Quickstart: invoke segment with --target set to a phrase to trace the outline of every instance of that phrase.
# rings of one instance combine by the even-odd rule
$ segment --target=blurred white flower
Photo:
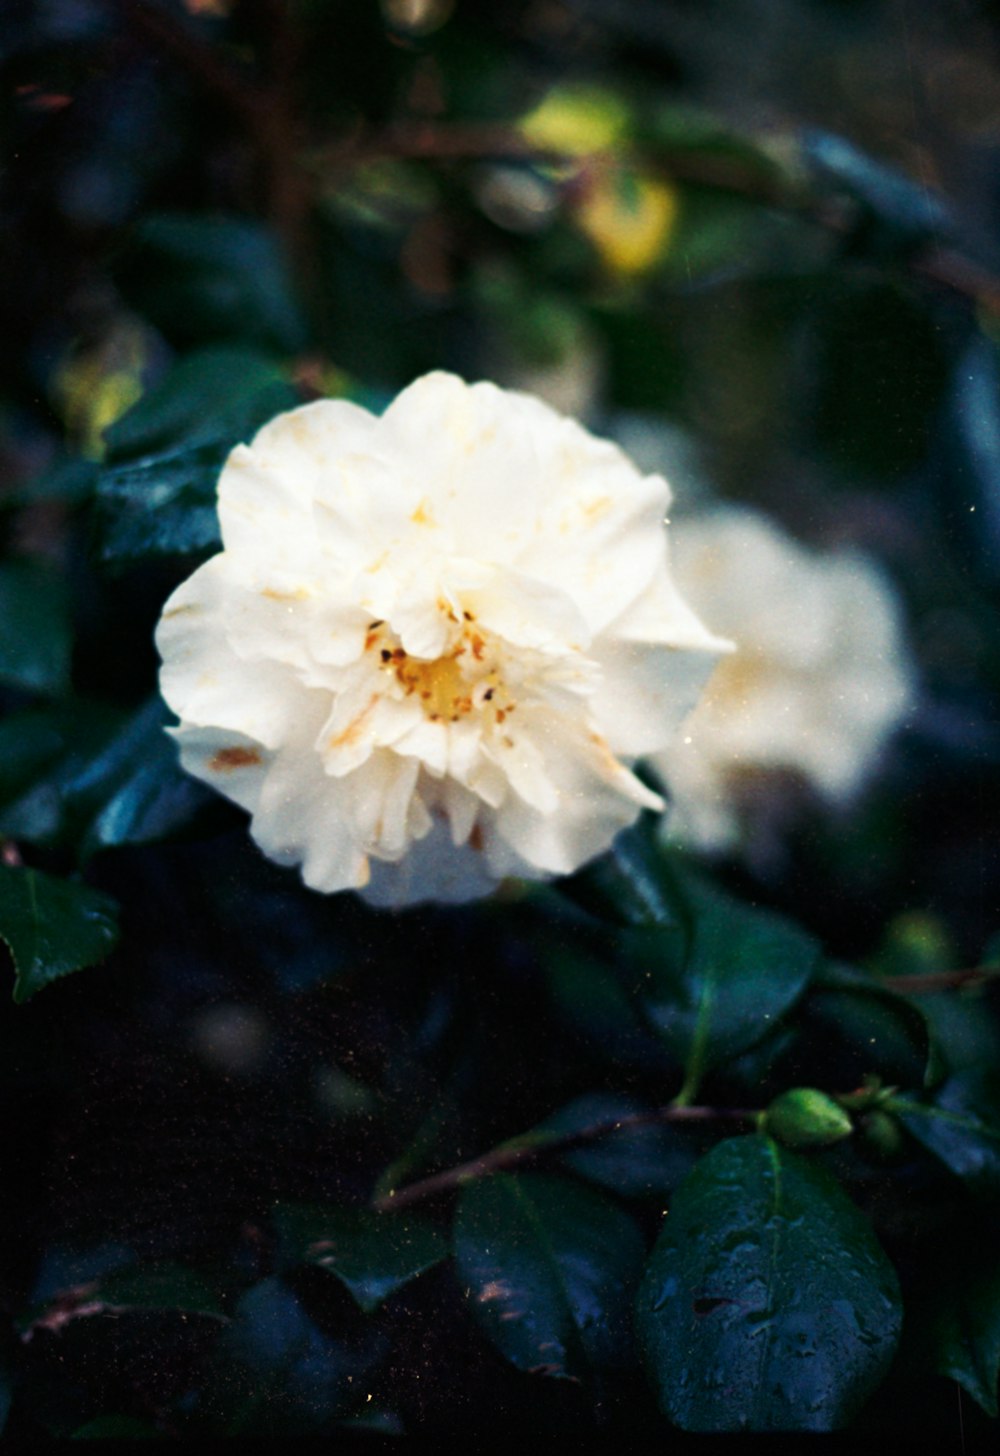
[[[739,788],[746,775],[762,769],[795,769],[830,801],[847,801],[859,790],[885,742],[913,700],[913,676],[902,638],[894,592],[874,562],[857,550],[817,553],[797,543],[764,514],[742,507],[722,507],[672,525],[672,548],[677,583],[695,609],[714,630],[733,635],[737,652],[718,663],[702,698],[668,748],[651,762],[670,790],[671,806],[664,825],[669,836],[707,850],[731,847],[740,839]]]
[[[271,859],[301,866],[305,883],[324,892],[356,887],[378,905],[476,898],[507,874],[539,879],[572,871],[605,848],[643,809],[663,802],[634,777],[626,763],[662,748],[695,699],[722,644],[706,631],[678,593],[669,574],[664,516],[671,495],[662,477],[641,475],[622,452],[531,397],[435,372],[415,382],[378,418],[346,401],[323,400],[278,417],[230,455],[217,488],[223,548],[172,595],[157,630],[163,696],[181,720],[176,733],[184,767],[250,811],[252,836]]]

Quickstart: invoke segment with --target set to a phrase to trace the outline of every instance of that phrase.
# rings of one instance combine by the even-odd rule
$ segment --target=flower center
[[[472,615],[466,612],[445,653],[437,659],[423,659],[408,655],[384,622],[371,623],[366,641],[366,649],[376,657],[380,671],[394,679],[398,686],[396,696],[417,697],[429,721],[456,722],[473,714],[502,724],[516,706],[501,676],[496,646],[476,624]]]

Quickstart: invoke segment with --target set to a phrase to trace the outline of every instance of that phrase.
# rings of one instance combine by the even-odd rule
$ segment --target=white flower
[[[718,665],[700,701],[668,748],[652,764],[669,788],[672,804],[665,826],[669,835],[709,850],[733,846],[739,839],[738,789],[742,776],[757,769],[795,769],[831,801],[848,801],[862,785],[878,753],[913,699],[913,683],[892,590],[874,562],[856,550],[820,554],[798,544],[762,513],[739,507],[723,507],[673,525],[672,538],[676,576],[687,598],[713,628],[737,638],[737,651]]]
[[[670,495],[664,479],[642,476],[621,451],[529,396],[435,372],[413,383],[378,419],[351,402],[324,400],[277,417],[227,459],[217,493],[224,549],[194,573],[168,600],[157,632],[163,696],[182,721],[175,732],[184,767],[252,812],[252,836],[271,859],[301,866],[305,883],[324,892],[356,887],[378,905],[476,898],[507,874],[539,879],[572,871],[605,848],[644,808],[664,806],[629,770],[625,762],[661,748],[692,705],[722,644],[706,632],[671,583],[663,519]]]

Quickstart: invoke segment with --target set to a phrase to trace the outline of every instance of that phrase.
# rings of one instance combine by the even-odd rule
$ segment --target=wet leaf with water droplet
[[[646,1269],[637,1308],[638,1329],[651,1377],[665,1414],[683,1429],[698,1431],[832,1430],[844,1425],[884,1377],[898,1341],[901,1319],[899,1283],[868,1223],[825,1169],[758,1134],[724,1141],[702,1160],[678,1191]]]

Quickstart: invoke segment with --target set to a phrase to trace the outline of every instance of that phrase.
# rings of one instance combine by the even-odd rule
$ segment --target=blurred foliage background
[[[867,1074],[946,1110],[944,1148],[906,1108],[860,1103],[860,1137],[820,1155],[871,1219],[899,1274],[908,1313],[901,1353],[875,1394],[802,1421],[888,1431],[995,1436],[1000,1301],[994,1210],[1000,1175],[997,1002],[988,975],[1000,926],[1000,371],[1000,8],[986,0],[513,0],[1,0],[0,755],[1,932],[18,957],[21,1001],[0,1010],[4,1167],[0,1365],[11,1434],[271,1434],[365,1425],[388,1432],[514,1430],[659,1432],[664,1420],[633,1352],[552,1371],[469,1310],[485,1245],[512,1227],[485,1192],[464,1198],[448,1263],[446,1200],[400,1239],[349,1222],[371,1197],[474,1156],[553,1117],[564,1134],[663,1104],[684,1085],[706,1106],[756,1109],[802,1081],[845,1095]],[[859,801],[832,811],[792,777],[764,785],[741,853],[714,866],[740,917],[769,906],[818,939],[754,985],[771,1026],[733,1001],[693,1070],[687,962],[653,1009],[633,983],[649,928],[620,882],[583,875],[570,902],[544,891],[467,909],[376,916],[346,897],[325,901],[258,857],[238,813],[180,777],[162,727],[152,633],[166,594],[217,545],[214,484],[228,448],[281,408],[333,393],[376,407],[432,367],[536,391],[670,477],[682,511],[718,497],[762,508],[807,546],[867,550],[896,588],[919,694]],[[671,1194],[720,1129],[648,1124],[511,1178],[548,1220],[610,1219],[622,1261],[598,1325],[633,1277],[629,1239],[649,1247]],[[23,869],[44,875],[46,943],[23,924]],[[362,1273],[322,1267],[331,1217]],[[667,859],[650,872],[665,906],[680,903]]]

